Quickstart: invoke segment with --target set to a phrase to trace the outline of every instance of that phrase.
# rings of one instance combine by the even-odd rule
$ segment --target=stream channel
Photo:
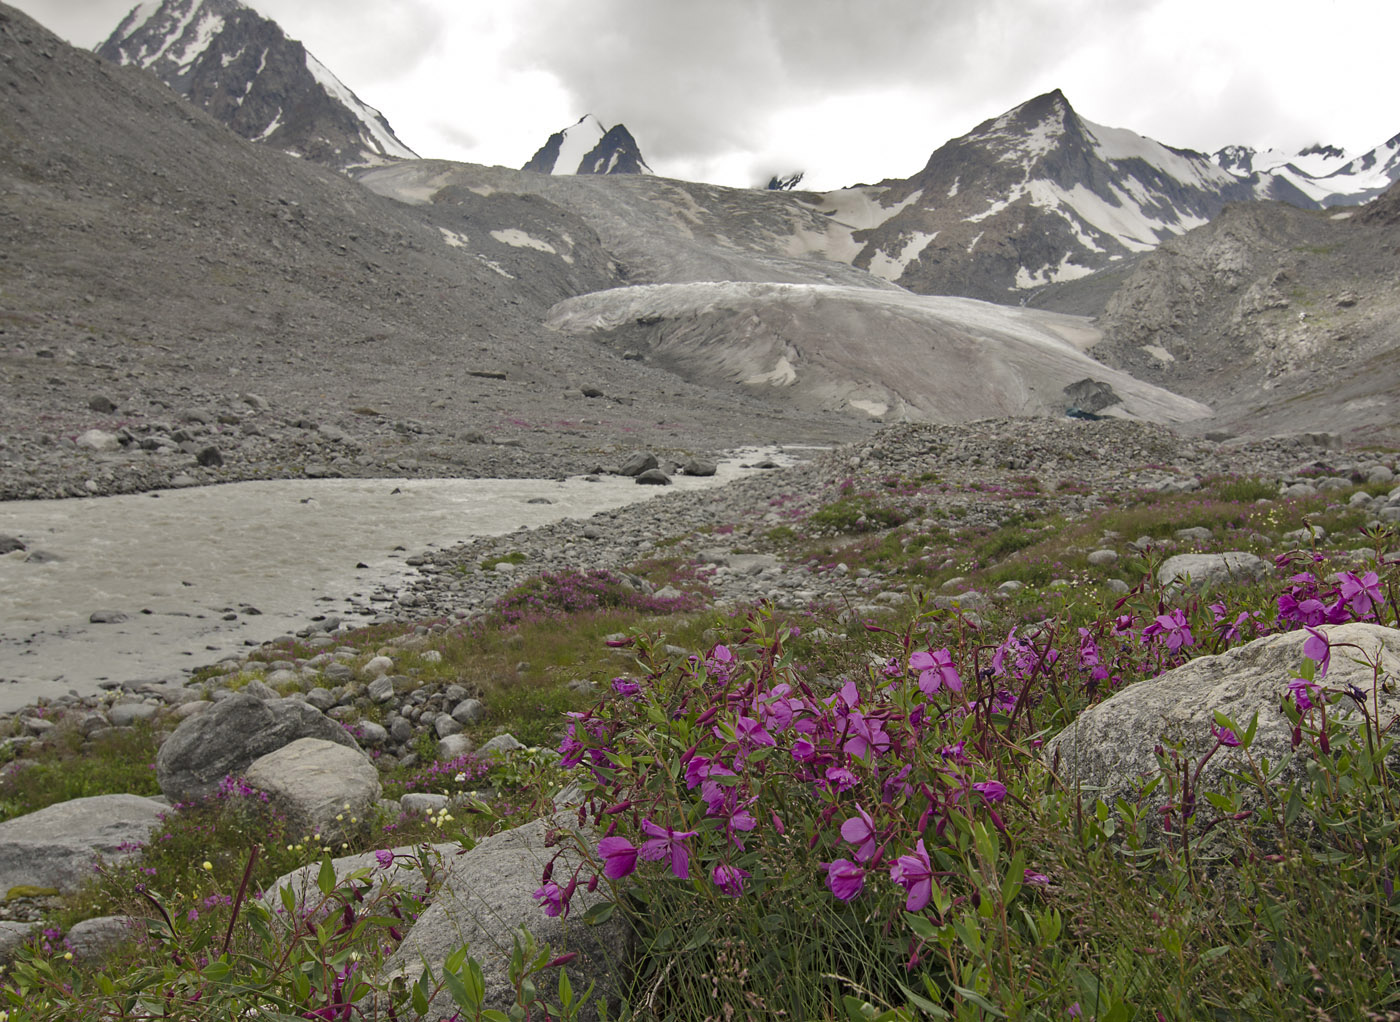
[[[374,591],[415,574],[404,559],[429,549],[569,518],[580,519],[669,492],[717,486],[751,472],[740,465],[776,452],[742,451],[722,460],[714,478],[676,477],[671,487],[639,486],[629,477],[566,480],[348,479],[258,481],[109,497],[0,502],[0,534],[18,537],[28,549],[0,556],[0,712],[12,712],[43,697],[97,693],[101,683],[178,679],[220,658],[303,627],[313,614],[347,615],[353,601],[363,606]],[[125,618],[108,624],[93,621],[112,612]]]

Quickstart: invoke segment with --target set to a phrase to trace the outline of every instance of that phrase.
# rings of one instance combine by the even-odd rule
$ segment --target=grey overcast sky
[[[658,174],[729,185],[750,186],[776,173],[806,170],[806,187],[827,188],[912,174],[944,142],[1037,94],[1059,87],[1082,117],[1101,124],[1129,128],[1172,146],[1210,151],[1235,143],[1295,150],[1317,140],[1362,152],[1400,132],[1393,47],[1400,36],[1400,2],[1391,0],[600,0],[251,0],[388,119],[402,141],[424,156],[519,167],[553,132],[592,112],[606,125],[625,123]],[[106,38],[133,5],[131,0],[8,0],[77,46],[92,47]]]

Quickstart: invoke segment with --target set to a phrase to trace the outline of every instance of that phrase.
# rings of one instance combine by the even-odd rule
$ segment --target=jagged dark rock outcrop
[[[625,125],[619,124],[607,130],[593,115],[586,115],[573,125],[553,134],[521,169],[534,172],[559,175],[652,174],[651,170],[643,158],[638,144]]]

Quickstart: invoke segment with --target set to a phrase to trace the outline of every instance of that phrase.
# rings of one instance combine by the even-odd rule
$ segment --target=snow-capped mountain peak
[[[557,175],[634,173],[651,174],[651,168],[646,163],[635,140],[626,127],[620,123],[607,130],[593,114],[585,114],[578,122],[552,135],[522,169]]]
[[[1352,205],[1364,202],[1379,195],[1400,178],[1400,135],[1360,155],[1329,145],[1315,143],[1295,153],[1272,149],[1257,150],[1247,146],[1229,146],[1215,153],[1212,158],[1220,166],[1241,179],[1256,175],[1279,183],[1275,188],[1290,186],[1307,201],[1323,206]]]
[[[131,11],[96,52],[114,62],[139,66],[157,75],[175,91],[204,108],[245,137],[291,153],[342,168],[417,157],[395,135],[383,115],[365,103],[297,41],[289,39],[274,22],[236,0],[146,0]]]

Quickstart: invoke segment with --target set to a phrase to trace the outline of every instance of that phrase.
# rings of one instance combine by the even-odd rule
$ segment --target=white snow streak
[[[1182,183],[1213,191],[1233,181],[1234,176],[1202,155],[1187,156],[1169,149],[1151,139],[1126,129],[1113,128],[1082,121],[1083,125],[1094,140],[1096,153],[1106,161],[1140,159]]]
[[[364,104],[322,64],[308,52],[306,59],[308,70],[331,98],[339,101],[345,106],[361,121],[368,136],[365,141],[377,149],[382,155],[404,159],[416,159],[415,154],[398,142],[388,130],[379,111]]]
[[[902,275],[910,262],[916,259],[939,232],[935,231],[930,233],[916,232],[905,243],[897,256],[892,257],[878,250],[872,257],[869,268],[869,272],[884,279],[894,281]]]
[[[178,67],[185,68],[192,64],[205,50],[215,35],[224,28],[225,20],[219,15],[210,15],[199,22],[193,38],[187,43],[179,56],[173,58]]]
[[[128,16],[130,28],[122,38],[127,39],[141,29],[160,8],[162,4],[161,0],[143,0]]]
[[[593,115],[587,114],[563,132],[564,137],[557,157],[550,173],[557,175],[572,175],[577,173],[586,155],[597,146],[605,133],[603,126]]]
[[[501,243],[514,247],[531,249],[549,254],[558,256],[566,262],[571,264],[573,260],[569,254],[562,254],[549,242],[534,238],[527,233],[518,229],[510,228],[490,232],[491,237]]]

